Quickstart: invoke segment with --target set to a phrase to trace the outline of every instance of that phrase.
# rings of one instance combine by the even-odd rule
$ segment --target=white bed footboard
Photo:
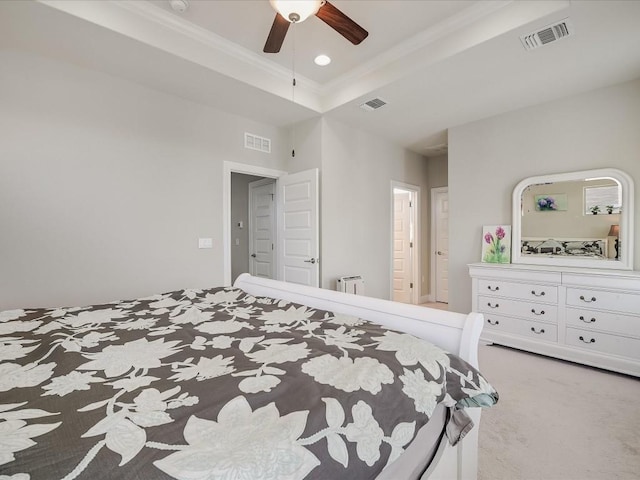
[[[255,277],[245,273],[237,278],[233,285],[252,295],[282,299],[315,308],[358,317],[395,329],[418,336],[448,351],[456,354],[477,368],[478,364],[478,344],[484,320],[481,314],[472,312],[467,315],[361,296]],[[452,480],[475,479],[477,475],[477,446],[480,409],[475,408],[467,410],[476,426],[456,447],[451,447],[445,439],[440,447],[435,459],[423,478]]]

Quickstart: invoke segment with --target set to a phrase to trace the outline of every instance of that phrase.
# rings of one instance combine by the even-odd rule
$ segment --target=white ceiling
[[[316,17],[290,28],[280,54],[261,53],[275,14],[266,0],[189,0],[190,8],[183,15],[173,11],[165,0],[108,1],[46,0],[40,1],[0,1],[0,47],[24,50],[99,70],[227,111],[281,126],[323,114],[364,128],[421,154],[435,153],[433,147],[445,143],[447,128],[486,117],[640,77],[640,1],[438,1],[332,0],[333,4],[370,32],[360,46],[353,46]],[[518,37],[568,16],[574,25],[575,35],[530,52],[524,50]],[[371,113],[360,109],[358,105],[377,96],[389,104]],[[311,62],[321,52],[333,58],[331,65],[321,68]],[[293,64],[298,82],[294,93],[291,84]]]

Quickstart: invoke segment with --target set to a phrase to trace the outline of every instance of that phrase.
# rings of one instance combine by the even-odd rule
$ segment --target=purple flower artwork
[[[536,211],[567,211],[567,194],[541,194],[539,195],[535,195],[534,199]]]
[[[511,239],[510,230],[510,226],[484,226],[483,231],[482,262],[489,263],[510,263],[510,243]]]

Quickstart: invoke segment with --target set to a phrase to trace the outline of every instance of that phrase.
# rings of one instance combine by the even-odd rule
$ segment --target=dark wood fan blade
[[[287,20],[278,13],[277,13],[265,44],[263,51],[266,53],[278,53],[280,50],[283,43],[290,24]]]
[[[360,44],[368,35],[368,32],[327,1],[318,11],[315,15],[343,36],[352,43],[356,45]]]

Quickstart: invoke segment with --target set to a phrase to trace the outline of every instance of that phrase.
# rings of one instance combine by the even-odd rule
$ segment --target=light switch
[[[213,248],[213,239],[211,238],[199,238],[198,241],[198,248],[202,249],[209,248]]]

